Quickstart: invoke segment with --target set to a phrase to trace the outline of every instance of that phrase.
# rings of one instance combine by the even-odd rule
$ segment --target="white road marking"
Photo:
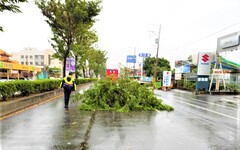
[[[205,108],[199,106],[189,103],[179,100],[174,100],[188,105],[189,105],[197,108],[211,112],[216,114],[224,116],[229,118],[234,119],[238,121],[239,121],[239,118],[238,118],[224,114],[219,112],[215,111]]]
[[[234,103],[238,103],[237,99],[236,101],[224,98],[222,98],[219,100],[230,102]]]
[[[207,103],[210,104],[217,106],[226,108],[234,110],[238,110],[238,109],[226,106],[213,103],[201,100],[193,98],[189,98],[196,101]]]

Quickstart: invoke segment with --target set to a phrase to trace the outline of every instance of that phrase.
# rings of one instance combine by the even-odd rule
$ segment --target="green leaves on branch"
[[[55,56],[56,57],[63,61],[63,75],[65,75],[66,58],[71,56],[72,51],[76,57],[80,57],[77,52],[75,52],[76,45],[80,45],[80,46],[85,48],[85,46],[81,40],[82,38],[85,42],[91,40],[95,41],[95,37],[93,40],[92,38],[88,39],[84,38],[87,34],[95,22],[94,18],[98,15],[101,9],[99,5],[102,2],[98,0],[96,1],[72,0],[35,0],[37,6],[42,10],[42,14],[46,17],[46,21],[51,28],[53,35],[51,40],[51,44],[57,53]]]
[[[19,3],[26,2],[29,0],[1,0],[0,3],[0,12],[6,11],[10,11],[15,13],[19,13],[21,12],[18,5],[17,4]],[[3,31],[3,29],[0,25],[0,31]]]
[[[79,94],[79,93],[74,95],[73,97],[75,102],[77,97],[78,99],[76,100],[81,100],[82,102],[80,106],[81,111],[82,110],[114,110],[119,112],[138,111],[143,110],[148,111],[161,110],[165,110],[170,111],[174,109],[170,106],[162,103],[162,100],[158,99],[154,96],[153,91],[149,89],[145,86],[141,85],[136,81],[126,78],[124,79],[120,79],[117,81],[115,81],[107,79],[102,79],[97,82],[94,87],[94,88],[88,90],[83,94]]]
[[[19,13],[21,12],[18,5],[17,4],[22,2],[26,2],[29,0],[1,0],[0,3],[0,12],[2,12],[6,10],[7,11],[11,11],[15,13]]]

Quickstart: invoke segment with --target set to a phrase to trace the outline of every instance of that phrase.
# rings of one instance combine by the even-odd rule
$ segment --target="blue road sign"
[[[139,57],[150,57],[152,55],[149,53],[139,53]]]
[[[127,55],[127,63],[136,63],[136,55]]]

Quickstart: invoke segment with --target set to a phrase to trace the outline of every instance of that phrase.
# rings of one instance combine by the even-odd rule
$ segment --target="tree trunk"
[[[85,68],[83,67],[82,71],[83,69],[83,77],[86,78],[85,72]]]
[[[68,57],[64,57],[63,68],[63,77],[65,77],[66,73],[65,75],[66,65],[66,58]]]

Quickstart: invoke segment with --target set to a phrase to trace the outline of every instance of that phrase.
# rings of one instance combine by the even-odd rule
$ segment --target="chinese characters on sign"
[[[171,71],[163,71],[163,86],[167,87],[171,86]]]

